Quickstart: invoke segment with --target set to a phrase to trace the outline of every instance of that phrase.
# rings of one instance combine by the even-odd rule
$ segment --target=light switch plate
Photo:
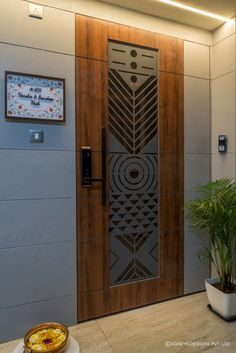
[[[43,7],[41,5],[33,4],[30,3],[29,6],[29,16],[32,17],[40,19],[43,19]]]
[[[35,129],[31,129],[30,132],[30,142],[33,143],[43,143],[44,141],[44,132],[43,130]]]

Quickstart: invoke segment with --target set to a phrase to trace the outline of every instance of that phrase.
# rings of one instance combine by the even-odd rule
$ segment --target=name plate
[[[5,74],[5,114],[6,118],[17,119],[26,119],[43,120],[61,122],[65,122],[65,80],[63,79],[28,74],[6,71]]]

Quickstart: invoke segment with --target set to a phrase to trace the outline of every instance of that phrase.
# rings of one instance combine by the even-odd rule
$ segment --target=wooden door
[[[76,125],[77,143],[77,243],[78,265],[78,322],[183,295],[183,241],[184,143],[183,126],[184,122],[183,109],[183,41],[154,33],[84,16],[76,15],[76,93],[77,115]],[[100,181],[94,181],[90,187],[81,187],[81,147],[90,146],[92,153],[92,176],[97,178],[102,176],[102,127],[106,129],[107,140],[105,157],[106,161],[106,205],[102,205],[102,189]],[[157,74],[149,74],[150,66],[142,64],[142,71],[137,74],[138,82],[132,82],[138,87],[131,89],[126,84],[126,76],[130,74],[130,70],[124,69],[117,76],[116,68],[117,62],[110,53],[114,45],[114,51],[120,53],[125,52],[124,48],[130,47],[131,62],[136,62],[136,56],[152,57],[156,64],[153,67]],[[140,109],[149,105],[150,115],[138,116]],[[136,119],[137,124],[132,138],[133,127],[129,119]],[[138,89],[141,85],[147,94],[141,98]],[[151,94],[157,89],[157,98],[151,100]],[[127,193],[123,189],[124,185],[128,185]],[[137,187],[142,182],[142,190]],[[154,54],[149,56],[149,49]]]

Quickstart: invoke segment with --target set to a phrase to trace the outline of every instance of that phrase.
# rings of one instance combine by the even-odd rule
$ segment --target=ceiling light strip
[[[230,20],[230,19],[223,16],[218,15],[207,11],[202,10],[186,5],[179,3],[175,1],[169,0],[157,0],[160,2],[173,6],[186,10],[202,15],[216,19],[220,20],[221,21],[226,22]]]

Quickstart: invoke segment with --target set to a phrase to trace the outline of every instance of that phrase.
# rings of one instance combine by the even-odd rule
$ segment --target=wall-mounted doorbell
[[[218,138],[218,151],[222,153],[223,152],[227,152],[227,139],[226,135],[219,135]]]

